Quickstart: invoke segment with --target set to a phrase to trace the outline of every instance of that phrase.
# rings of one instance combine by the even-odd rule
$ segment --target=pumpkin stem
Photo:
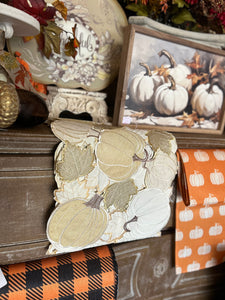
[[[207,90],[208,94],[214,93],[213,92],[213,86],[217,84],[218,84],[219,80],[217,77],[216,79],[212,80],[212,82],[210,84],[208,89]]]
[[[176,84],[174,78],[170,75],[167,76],[167,77],[169,80],[171,84],[170,89],[172,90],[176,90]]]
[[[145,149],[144,148],[145,156],[144,158],[141,158],[136,154],[133,155],[133,161],[137,161],[144,162],[150,161],[152,159],[153,155],[149,155],[151,154]]]
[[[132,222],[137,222],[138,218],[139,217],[135,216],[130,220],[128,221],[124,224],[123,228],[126,232],[130,232],[131,230],[127,228],[127,225]]]
[[[162,50],[157,54],[161,57],[163,55],[167,56],[170,62],[171,67],[173,68],[177,66],[176,62],[174,58],[167,50],[164,49]]]
[[[142,66],[145,67],[146,71],[146,74],[144,74],[151,77],[152,75],[152,73],[149,66],[147,64],[143,63],[138,63]]]
[[[99,210],[100,208],[100,204],[103,199],[104,198],[100,195],[96,194],[86,203],[85,204],[86,206],[97,209]]]

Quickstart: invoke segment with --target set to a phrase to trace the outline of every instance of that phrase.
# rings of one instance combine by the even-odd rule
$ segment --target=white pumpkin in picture
[[[217,85],[208,83],[206,84],[202,84],[198,85],[194,91],[191,100],[192,109],[197,112],[200,116],[205,117],[209,117],[217,113],[221,108],[223,101],[223,93],[222,91]]]
[[[217,244],[216,250],[219,252],[221,252],[225,251],[225,240],[221,241],[223,242]]]
[[[169,219],[170,215],[170,209],[169,198],[165,193],[158,189],[144,189],[135,195],[129,205],[127,212],[127,221],[124,225],[124,229],[126,232],[124,238],[127,236],[134,238],[144,238],[152,236],[157,234],[167,223]]]
[[[221,234],[223,230],[223,228],[219,223],[215,223],[215,225],[210,227],[209,231],[209,235],[212,236],[216,236]]]
[[[221,216],[225,216],[225,204],[221,205],[220,205],[219,209],[219,213]],[[225,202],[224,201],[224,203],[225,203]]]
[[[215,169],[214,172],[210,173],[210,180],[212,184],[216,185],[220,185],[224,183],[224,178],[223,173],[218,171],[218,170]]]
[[[177,229],[176,230],[176,241],[180,241],[183,240],[183,232],[181,230]]]
[[[153,96],[155,91],[157,87],[163,83],[164,81],[163,77],[158,75],[154,72],[151,71],[148,65],[144,63],[140,63],[141,66],[145,68],[145,71],[141,72],[133,77],[130,83],[129,88],[129,93],[131,98],[133,102],[140,105],[140,103],[146,105],[150,105],[153,101]]]
[[[207,152],[200,150],[198,150],[194,152],[194,156],[197,161],[202,162],[207,161],[209,160],[209,156]]]
[[[192,254],[192,249],[189,247],[185,246],[184,248],[178,251],[178,257],[181,258],[190,257]]]
[[[193,214],[192,210],[187,207],[185,207],[185,209],[179,212],[179,218],[181,222],[187,222],[192,220],[193,218]]]
[[[215,157],[218,161],[225,161],[225,151],[221,150],[217,150],[213,151],[213,153]]]
[[[201,220],[202,219],[207,219],[212,217],[214,212],[212,207],[209,207],[207,206],[203,208],[200,208],[199,212]]]
[[[194,174],[191,174],[189,178],[189,181],[191,185],[196,187],[203,186],[204,184],[204,178],[202,174],[197,172],[198,171],[194,171]]]
[[[188,101],[188,94],[187,90],[183,87],[177,84],[176,83],[172,76],[168,75],[168,79],[170,80],[170,83],[165,83],[161,85],[156,89],[154,97],[154,104],[156,109],[160,114],[165,115],[172,116],[170,115],[175,115],[181,112],[187,107]]]
[[[169,74],[173,77],[177,84],[181,85],[183,87],[188,90],[190,90],[192,87],[192,82],[191,78],[187,78],[189,77],[187,76],[191,74],[191,70],[187,65],[183,64],[177,64],[174,58],[166,49],[162,50],[157,54],[161,57],[163,55],[164,55],[168,58],[170,62],[170,67],[169,65],[165,65],[168,69]]]
[[[182,159],[183,162],[186,163],[189,161],[189,157],[187,153],[183,151],[180,151],[180,152]]]
[[[198,254],[201,255],[206,255],[210,253],[211,251],[211,246],[209,244],[205,243],[201,246],[199,247],[198,248]]]
[[[214,258],[212,258],[212,259],[206,262],[205,267],[208,268],[212,267],[217,265],[217,260]]]
[[[218,203],[218,199],[214,196],[212,195],[214,194],[209,194],[209,197],[206,197],[204,200],[204,205],[210,205],[217,204]]]
[[[193,263],[188,265],[187,267],[187,271],[189,272],[196,271],[200,269],[200,264],[198,262],[194,261]]]
[[[197,226],[189,232],[189,235],[190,239],[198,239],[202,238],[204,232],[203,229],[198,226]]]

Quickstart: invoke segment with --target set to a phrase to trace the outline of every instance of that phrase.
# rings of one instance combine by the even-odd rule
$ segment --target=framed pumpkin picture
[[[123,47],[114,111],[113,121],[113,125],[120,126],[126,126],[136,128],[146,128],[157,127],[163,130],[182,132],[191,132],[213,134],[222,134],[224,128],[225,116],[225,103],[224,99],[225,93],[225,51],[179,38],[171,35],[149,29],[138,25],[131,24],[127,26],[126,38]]]

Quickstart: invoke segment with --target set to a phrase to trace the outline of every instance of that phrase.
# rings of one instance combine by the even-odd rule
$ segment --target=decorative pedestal
[[[51,120],[59,117],[59,115],[61,112],[66,110],[71,112],[77,114],[85,112],[89,113],[92,117],[94,122],[104,123],[108,122],[107,111],[107,106],[104,100],[106,97],[106,93],[92,92],[88,92],[83,90],[75,89],[71,89],[59,88],[51,86],[47,88],[49,93],[47,97],[46,101],[49,111],[49,119]]]

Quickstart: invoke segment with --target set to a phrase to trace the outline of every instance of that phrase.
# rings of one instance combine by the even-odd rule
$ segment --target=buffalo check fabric
[[[36,261],[2,266],[2,270],[7,280],[8,284],[0,290],[0,300],[37,300],[41,299],[48,300],[69,300],[73,299],[80,300],[86,299],[91,300],[114,300],[117,296],[118,277],[117,266],[113,250],[110,246],[102,246],[81,251],[48,258]]]
[[[175,250],[176,272],[177,274],[194,271],[215,266],[225,261],[225,149],[179,149],[178,154],[180,167],[178,175],[178,187],[179,187],[176,204],[176,235]]]

